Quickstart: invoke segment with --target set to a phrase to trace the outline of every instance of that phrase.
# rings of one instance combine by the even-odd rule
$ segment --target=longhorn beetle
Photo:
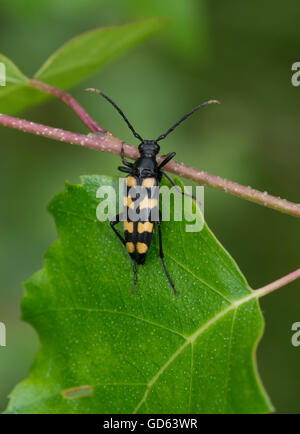
[[[171,132],[181,123],[196,111],[205,106],[213,103],[220,104],[217,100],[210,100],[198,106],[184,116],[164,133],[154,140],[145,140],[137,133],[121,109],[111,99],[98,89],[89,88],[85,90],[95,92],[103,96],[107,101],[111,103],[123,118],[135,137],[141,141],[138,147],[140,157],[133,163],[126,161],[122,142],[121,157],[124,166],[117,167],[120,171],[128,174],[126,178],[126,195],[124,195],[124,211],[116,216],[110,223],[111,227],[124,246],[125,246],[132,260],[134,276],[134,280],[132,292],[135,292],[135,288],[137,284],[137,279],[136,264],[144,264],[152,240],[155,223],[157,223],[159,236],[159,240],[160,256],[165,273],[174,292],[176,294],[175,286],[167,270],[165,263],[162,243],[161,226],[161,213],[158,209],[159,205],[158,200],[152,198],[151,189],[154,187],[158,188],[163,174],[173,186],[177,187],[173,180],[161,169],[177,154],[174,152],[169,153],[160,164],[157,163],[156,156],[160,149],[158,142],[165,138]],[[137,221],[132,221],[129,216],[128,210],[133,207],[134,201],[139,197],[139,193],[135,193],[136,187],[144,187],[146,194],[145,198],[141,201],[137,207],[137,213],[145,210]],[[122,220],[124,220],[124,239],[115,227]],[[156,207],[159,215],[158,221],[154,221],[151,218]]]

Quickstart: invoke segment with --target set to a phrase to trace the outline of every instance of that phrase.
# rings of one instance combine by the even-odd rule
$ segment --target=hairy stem
[[[57,128],[47,126],[2,114],[0,114],[0,124],[23,131],[65,142],[103,151],[117,154],[121,154],[122,141],[98,125],[72,96],[65,92],[55,88],[47,84],[35,80],[31,80],[31,84],[40,90],[56,96],[68,105],[94,134],[90,135],[79,134]],[[300,217],[300,205],[259,191],[222,178],[183,164],[171,160],[164,169],[177,175],[223,191],[239,197],[293,216]],[[124,153],[127,158],[136,159],[140,156],[136,147],[124,143]],[[158,161],[163,158],[159,156]]]
[[[258,298],[262,297],[280,288],[297,279],[300,278],[300,268],[296,270],[277,280],[261,288],[254,291],[254,293],[257,297]]]
[[[30,84],[43,92],[48,93],[60,99],[68,105],[77,115],[89,129],[92,132],[107,132],[97,124],[77,101],[69,94],[65,92],[51,86],[47,84],[34,79],[30,80]]]

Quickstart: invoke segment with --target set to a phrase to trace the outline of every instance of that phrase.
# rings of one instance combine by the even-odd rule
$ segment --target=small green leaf
[[[0,87],[0,113],[10,114],[21,109],[39,102],[46,98],[47,96],[31,86],[27,77],[23,75],[23,74],[12,61],[0,53],[0,62],[5,65],[6,75],[6,86]]]
[[[1,54],[0,55],[0,63],[4,63],[6,66],[6,81],[7,85],[14,86],[12,85],[18,86],[26,84],[27,80],[27,79],[22,73],[16,66],[13,62],[11,62],[8,58]],[[9,88],[4,89],[7,91],[8,89]]]
[[[145,266],[139,266],[137,293],[132,295],[132,264],[123,246],[112,231],[108,222],[99,222],[96,217],[96,192],[100,185],[111,185],[117,188],[118,179],[101,176],[86,176],[82,185],[67,185],[66,191],[57,195],[50,204],[49,209],[55,219],[60,239],[47,252],[44,268],[28,280],[23,301],[23,318],[37,330],[41,341],[41,349],[32,368],[30,376],[14,389],[7,412],[12,413],[260,413],[269,412],[272,408],[258,377],[254,357],[255,350],[263,328],[263,320],[256,297],[233,260],[205,225],[201,232],[185,232],[185,222],[164,222],[162,226],[166,264],[180,294],[175,297],[164,273],[158,253],[158,241],[155,235]]]
[[[158,31],[166,24],[166,20],[158,19],[149,19],[120,26],[102,28],[82,34],[72,39],[64,45],[50,57],[36,74],[35,78],[62,89],[72,86],[84,79],[113,59],[125,51],[131,48],[139,42]]]
[[[165,26],[167,21],[159,18],[153,18],[119,26],[99,28],[82,34],[72,39],[53,54],[49,58],[35,75],[34,78],[52,85],[63,90],[70,88],[98,71],[108,63],[141,42],[146,38],[159,31]],[[9,59],[0,54],[0,62],[4,63],[6,67],[7,83],[6,87],[0,87],[0,113],[10,114],[30,107],[50,97],[32,86],[29,79],[23,75],[19,69]]]

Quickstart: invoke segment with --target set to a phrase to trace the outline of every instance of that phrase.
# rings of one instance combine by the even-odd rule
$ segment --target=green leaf
[[[137,293],[132,295],[132,264],[124,248],[111,229],[108,222],[99,222],[96,218],[96,191],[101,184],[117,187],[118,179],[102,176],[85,176],[82,185],[70,185],[53,199],[49,207],[57,226],[59,239],[47,252],[44,268],[26,282],[26,293],[23,299],[23,318],[37,330],[41,343],[41,349],[32,368],[30,376],[14,389],[7,412],[12,413],[257,413],[265,413],[272,409],[258,377],[254,357],[255,350],[263,328],[263,320],[256,297],[233,260],[216,239],[205,224],[201,232],[185,232],[185,222],[163,222],[163,235],[166,264],[179,292],[177,296],[173,294],[165,275],[158,254],[158,241],[155,235],[145,266],[139,266]]]
[[[84,79],[110,61],[125,51],[131,48],[139,42],[161,29],[167,22],[161,19],[149,19],[121,26],[102,28],[87,32],[71,40],[52,55],[45,63],[37,73],[35,77],[39,80],[63,89],[72,86]]]
[[[109,62],[113,60],[145,39],[160,30],[165,26],[167,21],[159,18],[152,18],[120,26],[106,27],[96,29],[82,34],[72,39],[51,55],[35,75],[34,78],[64,90],[69,88],[77,84],[102,68]],[[19,111],[32,106],[50,97],[33,87],[29,79],[23,75],[19,69],[5,56],[0,55],[0,61],[6,65],[7,75],[7,87],[0,87],[0,112],[8,114]]]
[[[47,98],[47,96],[31,86],[29,81],[10,59],[1,54],[0,55],[0,63],[5,64],[6,76],[6,86],[0,87],[0,113],[10,114],[22,109],[33,105]]]

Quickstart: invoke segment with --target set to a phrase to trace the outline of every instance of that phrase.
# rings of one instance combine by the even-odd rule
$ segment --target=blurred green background
[[[291,86],[291,64],[300,60],[299,43],[299,0],[291,0],[285,4],[279,1],[197,0],[155,0],[144,2],[136,0],[56,0],[41,2],[34,0],[2,0],[0,8],[0,51],[14,61],[26,75],[32,75],[49,55],[70,38],[84,31],[101,26],[124,23],[148,16],[165,16],[171,19],[168,28],[109,65],[100,73],[70,91],[100,123],[119,137],[134,143],[126,125],[107,102],[83,92],[84,87],[99,87],[119,103],[142,136],[151,138],[160,134],[187,111],[209,98],[218,98],[222,103],[221,107],[209,107],[186,122],[161,145],[163,154],[175,150],[178,160],[218,175],[299,203],[299,106],[300,88]],[[6,407],[8,394],[17,382],[27,376],[39,344],[35,332],[20,320],[20,301],[22,294],[22,282],[42,266],[44,253],[57,236],[53,221],[46,211],[47,204],[54,194],[63,189],[65,180],[77,183],[81,174],[117,174],[118,157],[36,137],[0,127],[1,212],[0,217],[0,320],[7,326],[7,347],[0,349],[0,411]],[[297,219],[242,200],[212,189],[205,188],[205,214],[208,224],[237,262],[253,288],[258,288],[299,267],[299,223]],[[299,280],[260,301],[266,322],[266,330],[258,349],[258,364],[261,377],[277,411],[281,413],[299,413],[300,371],[300,349],[291,345],[291,325],[300,319],[300,284]],[[53,100],[21,115],[27,119],[84,133],[88,131],[63,103]]]

